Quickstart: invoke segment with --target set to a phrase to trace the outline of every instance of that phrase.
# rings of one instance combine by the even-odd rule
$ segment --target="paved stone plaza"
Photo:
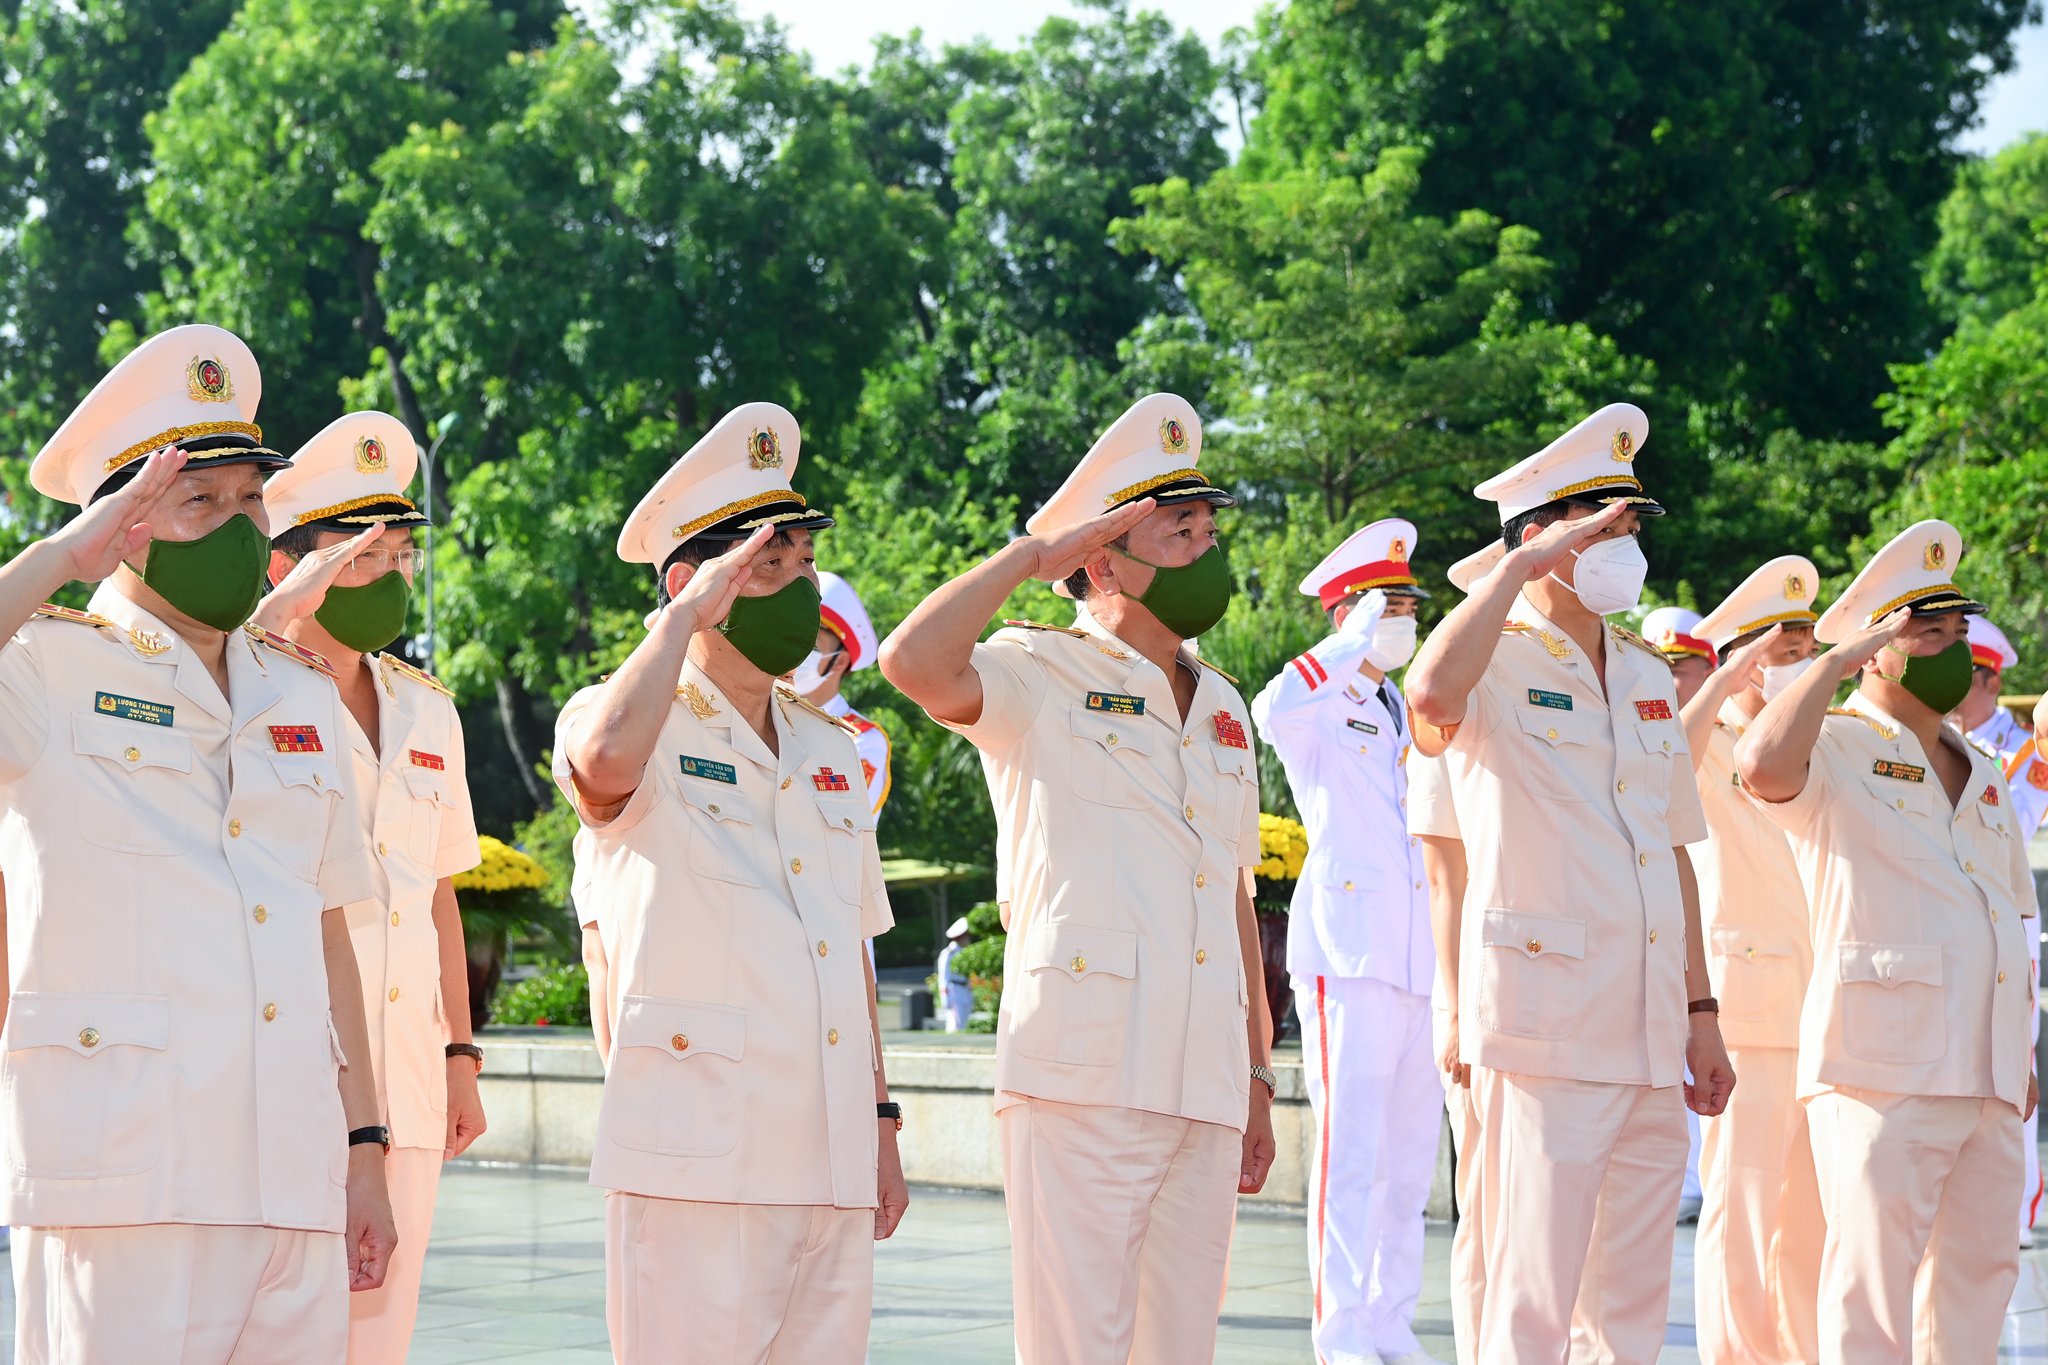
[[[609,1359],[603,1318],[602,1197],[577,1174],[457,1167],[444,1180],[411,1365],[458,1365],[465,1362],[595,1362]],[[879,1251],[871,1359],[876,1364],[979,1365],[1010,1361],[1007,1233],[998,1196],[918,1189],[905,1228]],[[1227,1365],[1308,1365],[1308,1297],[1301,1217],[1261,1213],[1239,1220],[1218,1358]],[[2001,1359],[2048,1361],[2048,1249],[2027,1254]],[[1431,1224],[1427,1282],[1417,1324],[1425,1345],[1447,1360],[1452,1357],[1447,1298],[1448,1227]],[[1696,1363],[1693,1350],[1690,1229],[1680,1229],[1664,1365]],[[11,1278],[6,1291],[6,1323],[12,1323]]]

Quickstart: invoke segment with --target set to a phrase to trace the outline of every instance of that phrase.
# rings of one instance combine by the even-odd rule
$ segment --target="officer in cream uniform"
[[[1389,517],[1355,531],[1302,581],[1300,591],[1320,602],[1336,631],[1285,666],[1252,703],[1257,730],[1279,754],[1308,830],[1310,855],[1295,888],[1288,961],[1303,1029],[1304,1068],[1317,1125],[1310,1161],[1308,1229],[1315,1351],[1323,1361],[1427,1365],[1411,1323],[1422,1282],[1423,1219],[1442,1127],[1428,996],[1435,968],[1421,848],[1406,826],[1409,725],[1399,689],[1385,675],[1407,663],[1415,648],[1415,610],[1423,595],[1409,563],[1418,538],[1413,523]]]
[[[409,1350],[442,1161],[460,1155],[486,1126],[476,1087],[482,1052],[471,1042],[466,951],[452,877],[477,865],[481,857],[467,786],[464,741],[452,695],[439,682],[382,650],[403,631],[419,554],[412,537],[426,519],[405,495],[417,468],[417,448],[402,421],[377,411],[344,415],[308,442],[264,489],[274,539],[270,575],[279,585],[258,611],[256,621],[321,655],[333,669],[347,718],[344,739],[356,781],[365,837],[377,856],[374,894],[345,908],[362,983],[371,1061],[384,1122],[393,1135],[388,1177],[401,1244],[382,1288],[352,1298],[349,1361],[362,1365],[401,1361]]]
[[[348,1291],[379,1283],[393,1241],[371,1072],[362,1008],[343,910],[373,884],[344,750],[345,718],[322,662],[297,646],[244,624],[260,595],[267,550],[261,479],[284,463],[253,423],[262,382],[252,355],[230,332],[194,324],[148,339],[97,385],[33,461],[36,490],[86,510],[0,570],[0,850],[7,894],[8,1009],[0,1047],[0,1220],[15,1227],[16,1359],[27,1365],[123,1365],[137,1361],[341,1363],[346,1349]],[[36,605],[71,579],[99,583],[86,612]]]
[[[612,1041],[590,1180],[607,1191],[607,1317],[619,1362],[856,1362],[864,1355],[872,1294],[873,1242],[893,1232],[906,1200],[895,1140],[901,1112],[888,1100],[874,1016],[874,981],[861,944],[891,925],[869,803],[848,729],[777,683],[813,649],[820,623],[811,533],[832,523],[792,488],[800,440],[793,416],[775,404],[753,403],[731,412],[658,480],[620,532],[619,556],[659,573],[659,604],[645,638],[613,676],[573,697],[558,721],[554,776],[586,828],[578,849],[582,912],[596,927],[605,995],[596,1004]]]
[[[1648,419],[1630,404],[1600,410],[1540,452],[1475,490],[1500,505],[1507,554],[1433,632],[1405,679],[1416,724],[1448,736],[1448,768],[1469,862],[1468,905],[1461,942],[1459,1048],[1471,1071],[1482,1137],[1480,1208],[1486,1275],[1478,1359],[1561,1363],[1585,1334],[1572,1325],[1582,1286],[1597,1337],[1618,1360],[1653,1360],[1663,1339],[1676,1210],[1687,1150],[1683,1103],[1717,1114],[1734,1082],[1713,1019],[1699,932],[1697,899],[1684,847],[1705,835],[1669,667],[1647,642],[1601,619],[1638,601],[1646,565],[1633,535],[1642,512],[1660,512],[1635,471]]]
[[[1799,1018],[1813,964],[1810,914],[1798,867],[1784,834],[1741,788],[1735,746],[1764,704],[1807,667],[1812,656],[1818,569],[1803,556],[1784,554],[1758,567],[1696,627],[1696,634],[1725,661],[1682,707],[1709,838],[1694,850],[1710,966],[1720,1003],[1723,1034],[1741,1082],[1722,1115],[1705,1123],[1702,1166],[1706,1193],[1693,1255],[1699,1351],[1707,1365],[1800,1365],[1818,1358],[1817,1311],[1824,1224],[1804,1108],[1797,1100]]]
[[[1213,510],[1231,499],[1198,472],[1200,426],[1185,399],[1158,393],[1140,400],[1106,430],[1054,497],[1027,522],[1027,534],[922,602],[883,646],[882,669],[893,684],[980,749],[997,816],[999,880],[1007,908],[1006,985],[997,1025],[996,1100],[1012,1238],[1017,1353],[1024,1365],[1108,1362],[1173,1365],[1212,1359],[1236,1194],[1260,1189],[1273,1154],[1264,992],[1246,990],[1261,969],[1248,872],[1259,862],[1257,770],[1247,708],[1234,686],[1184,647],[1223,616],[1231,587]],[[1072,628],[1017,626],[977,640],[1015,588],[1038,577],[1082,602]]]
[[[820,570],[821,624],[814,650],[792,678],[792,687],[808,702],[852,727],[863,783],[873,812],[878,818],[891,786],[891,744],[887,733],[877,723],[855,711],[840,691],[845,676],[876,665],[878,638],[861,598],[841,575]]]
[[[1788,835],[1812,913],[1815,970],[1802,1009],[1797,1088],[1805,1104],[1827,1226],[1819,1295],[1820,1359],[1827,1365],[1993,1360],[2018,1269],[2018,1251],[2007,1230],[2022,1170],[2021,1123],[2036,1101],[2029,1032],[2035,994],[2029,972],[2032,888],[2006,785],[1997,766],[1942,723],[1971,685],[1965,615],[1982,610],[1952,583],[1963,545],[1951,525],[1933,519],[1911,526],[1877,552],[1814,628],[1817,639],[1836,646],[1765,707],[1736,746],[1743,786]],[[1828,707],[1838,685],[1855,678],[1858,686],[1841,712]]]
[[[1984,616],[1972,616],[1967,623],[1973,667],[1971,691],[1950,719],[1976,747],[1999,763],[2006,776],[2018,835],[2024,843],[2032,841],[2048,815],[2048,758],[2042,736],[2048,733],[2048,706],[2037,708],[2033,733],[1997,701],[2003,672],[2018,664],[2018,655],[2004,633]],[[2022,1143],[2025,1161],[2020,1212],[2020,1247],[2032,1248],[2042,1189],[2038,1145],[2039,1111],[2026,1118]],[[2039,934],[2029,936],[2034,980],[2039,981]],[[2033,1016],[2033,1035],[2038,1042],[2041,1018],[2038,1009]]]

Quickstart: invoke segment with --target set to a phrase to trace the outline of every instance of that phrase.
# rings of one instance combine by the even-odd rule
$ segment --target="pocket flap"
[[[406,787],[414,799],[439,803],[445,802],[445,773],[408,763],[403,769]]]
[[[853,796],[840,793],[819,793],[817,800],[817,807],[825,827],[830,831],[849,836],[875,828],[875,814],[866,801],[866,788],[863,784]]]
[[[630,996],[623,999],[616,1037],[616,1046],[656,1049],[679,1060],[706,1053],[737,1061],[743,1057],[746,1037],[746,1011],[725,1005]]]
[[[1212,741],[1209,745],[1218,773],[1241,780],[1251,780],[1254,776],[1250,769],[1249,752]]]
[[[719,823],[752,824],[753,818],[750,803],[737,786],[697,779],[674,773],[672,777],[679,795],[685,804]]]
[[[1751,960],[1765,957],[1786,958],[1793,955],[1782,943],[1773,942],[1736,926],[1715,925],[1709,929],[1711,951],[1716,956],[1732,960]]]
[[[1980,822],[1986,828],[2000,837],[2009,837],[2009,827],[2003,813],[2003,795],[1999,806],[1993,806],[1983,800],[1980,792],[1979,799],[1974,802]]]
[[[1927,817],[1933,814],[1933,796],[1927,784],[1934,779],[1931,773],[1923,776],[1921,781],[1885,777],[1874,774],[1865,774],[1862,780],[1879,804],[1909,815]]]
[[[1150,733],[1152,726],[1145,716],[1121,715],[1075,708],[1070,711],[1070,728],[1076,737],[1094,742],[1110,753],[1129,752],[1148,755],[1151,751]]]
[[[1585,954],[1585,923],[1580,920],[1487,907],[1483,914],[1483,945],[1513,950],[1532,960],[1542,956],[1562,956],[1583,961]]]
[[[1051,967],[1065,972],[1077,981],[1089,975],[1104,974],[1130,979],[1135,977],[1137,939],[1135,933],[1069,922],[1040,924],[1031,930],[1024,948],[1023,966],[1027,972]]]
[[[9,1051],[35,1047],[66,1047],[81,1056],[90,1057],[117,1046],[132,1046],[162,1051],[168,1044],[168,1002],[166,997],[122,994],[80,993],[16,993],[10,1001],[5,1032]]]
[[[1519,705],[1515,708],[1522,731],[1527,734],[1552,746],[1586,743],[1583,717],[1577,711],[1530,705]]]
[[[1892,945],[1849,942],[1838,945],[1837,979],[1844,983],[1873,983],[1889,987],[1908,982],[1937,986],[1944,982],[1942,952],[1938,947],[1911,945]]]
[[[192,747],[189,735],[166,727],[77,715],[73,725],[74,747],[77,753],[102,759],[131,771],[143,768],[157,768],[186,773],[192,771]]]
[[[283,786],[303,788],[324,795],[339,795],[337,767],[323,754],[272,752],[269,757],[280,782]]]
[[[1677,721],[1658,721],[1638,722],[1636,729],[1644,750],[1654,755],[1676,753],[1682,742],[1682,735],[1679,730]]]

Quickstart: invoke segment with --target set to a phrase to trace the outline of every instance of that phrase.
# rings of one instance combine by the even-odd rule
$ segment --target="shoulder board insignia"
[[[379,658],[386,667],[451,699],[455,696],[450,688],[432,675],[389,654],[379,654]]]
[[[1995,748],[1985,742],[1965,733],[1962,737],[1967,745],[1972,748],[1981,755],[1995,764],[1999,764],[2003,761]]]
[[[1210,662],[1197,656],[1194,661],[1204,668],[1216,673],[1235,686],[1240,684],[1238,679]]]
[[[1002,624],[1007,627],[1056,633],[1084,639],[1088,638],[1088,632],[1077,628],[1065,627],[1019,619],[1005,619]]]
[[[881,728],[874,722],[857,713],[849,712],[843,719],[852,727],[855,733],[864,734]]]
[[[779,685],[775,689],[775,695],[784,702],[795,705],[848,734],[852,735],[860,733],[853,725],[824,711],[806,700],[793,690]]]
[[[300,645],[283,636],[276,634],[256,625],[251,624],[242,627],[249,638],[331,678],[337,678],[335,671],[323,656]]]
[[[1609,624],[1611,635],[1616,641],[1631,645],[1648,654],[1669,666],[1670,660],[1646,639],[1622,626]]]
[[[1849,708],[1829,707],[1826,714],[1830,716],[1838,716],[1856,719],[1868,725],[1887,741],[1897,739],[1897,730],[1867,715]]]
[[[98,627],[113,627],[116,623],[107,618],[92,613],[45,602],[34,611],[33,616],[46,619],[59,620]]]

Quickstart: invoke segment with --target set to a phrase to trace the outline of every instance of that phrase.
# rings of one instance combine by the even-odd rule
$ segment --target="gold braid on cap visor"
[[[1626,487],[1641,493],[1643,486],[1639,480],[1631,476],[1606,475],[1598,478],[1586,480],[1553,490],[1548,495],[1545,501],[1555,501],[1593,490]]]
[[[1885,616],[1902,606],[1936,605],[1931,601],[1945,594],[1951,595],[1951,601],[1940,605],[1939,609],[1958,608],[1977,604],[1967,598],[1952,584],[1940,584],[1913,590],[1897,597],[1873,610],[1866,619],[1866,626],[1873,625]]]
[[[294,517],[293,524],[300,527],[316,521],[338,518],[347,513],[378,504],[400,504],[409,512],[416,512],[417,508],[410,500],[397,494],[386,493],[363,496],[327,507],[310,510]],[[366,519],[366,524],[373,524],[377,518]]]
[[[1770,626],[1786,622],[1802,622],[1811,623],[1818,620],[1817,613],[1807,610],[1794,610],[1767,616],[1740,626],[1730,634],[1729,640],[1735,639]]]
[[[725,519],[761,507],[782,503],[791,503],[800,508],[808,508],[806,498],[792,490],[779,488],[733,502],[683,525],[675,527],[672,532],[673,539],[678,542],[686,541],[692,536]],[[803,513],[791,513],[770,520],[794,520]]]
[[[1172,483],[1187,479],[1203,479],[1198,470],[1190,467],[1151,478],[1108,495],[1104,500],[1105,506],[1111,507],[1139,497]],[[1192,494],[1210,492],[1222,494],[1225,490],[1211,486],[1204,482],[1201,487],[1181,491]]]
[[[260,443],[263,434],[255,423],[236,421],[219,421],[172,427],[134,444],[107,460],[103,467],[103,473],[111,473],[158,449],[190,440],[220,435],[235,434],[247,436]],[[196,460],[250,452],[247,448],[233,447],[219,450],[193,453],[190,458]],[[278,453],[259,449],[258,453]]]

